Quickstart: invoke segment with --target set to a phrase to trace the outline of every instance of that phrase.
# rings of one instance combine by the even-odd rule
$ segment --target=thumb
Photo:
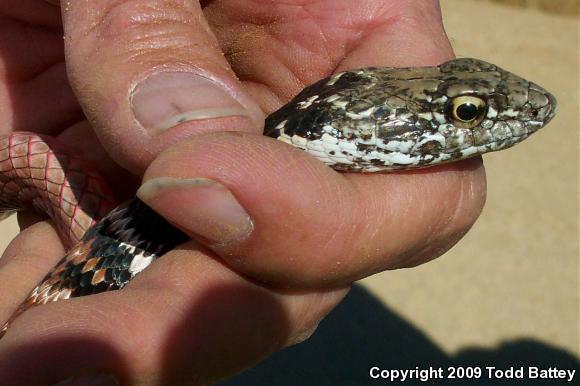
[[[69,2],[63,17],[65,35],[65,48],[70,80],[84,110],[109,154],[122,166],[139,175],[150,162],[164,148],[195,133],[214,131],[259,131],[263,123],[263,115],[256,103],[243,92],[240,82],[236,79],[204,17],[199,2],[145,1],[82,1]]]

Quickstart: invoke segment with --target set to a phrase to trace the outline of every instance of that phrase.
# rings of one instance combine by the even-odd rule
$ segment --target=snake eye
[[[456,126],[464,128],[471,128],[480,123],[485,115],[487,104],[482,98],[474,96],[459,96],[450,100],[447,107],[447,113],[448,117]]]

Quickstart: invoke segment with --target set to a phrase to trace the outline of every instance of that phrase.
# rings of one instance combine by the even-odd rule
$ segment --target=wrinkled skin
[[[200,4],[170,1],[78,1],[67,3],[61,20],[59,8],[39,0],[5,1],[0,5],[0,131],[25,130],[52,134],[77,149],[100,169],[121,199],[133,193],[142,174],[145,182],[163,176],[178,178],[204,177],[217,181],[232,193],[254,222],[252,231],[242,237],[210,241],[185,209],[196,207],[196,197],[186,188],[168,190],[147,200],[148,204],[195,239],[169,253],[122,290],[33,308],[19,317],[0,342],[0,384],[44,386],[74,376],[79,385],[88,374],[111,374],[123,384],[141,385],[207,384],[253,365],[272,352],[308,337],[319,321],[342,299],[352,281],[386,269],[415,266],[438,256],[459,240],[477,218],[485,199],[485,175],[479,158],[425,171],[380,175],[340,175],[296,149],[261,136],[264,116],[286,102],[304,86],[337,71],[368,66],[407,66],[440,64],[454,55],[443,30],[437,2],[319,0],[315,1],[206,1]],[[166,130],[146,130],[148,107],[133,106],[130,99],[136,83],[161,71],[200,73],[226,87],[245,113],[232,116],[190,120]],[[19,217],[24,230],[11,244],[0,260],[0,325],[64,253],[62,243],[51,224],[27,213]],[[159,100],[170,98],[160,91]]]

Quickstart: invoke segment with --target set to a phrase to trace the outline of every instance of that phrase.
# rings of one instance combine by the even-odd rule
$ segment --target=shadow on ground
[[[565,380],[528,379],[516,380],[491,380],[485,376],[477,380],[462,380],[454,382],[443,380],[392,382],[380,379],[374,380],[368,376],[370,367],[378,366],[384,369],[413,369],[417,366],[422,369],[430,367],[467,366],[493,366],[500,368],[536,366],[542,368],[557,367],[561,369],[578,369],[580,364],[577,358],[569,352],[534,339],[523,339],[507,342],[496,349],[478,348],[468,348],[453,356],[448,355],[422,332],[392,311],[361,286],[355,286],[342,304],[323,321],[314,336],[305,343],[289,348],[272,356],[260,365],[218,385],[223,386],[303,386],[308,385],[327,386],[358,386],[375,384],[436,385],[460,384],[465,385],[571,385]],[[578,370],[574,379],[579,379]]]

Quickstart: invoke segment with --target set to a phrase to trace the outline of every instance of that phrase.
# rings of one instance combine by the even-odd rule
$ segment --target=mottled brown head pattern
[[[548,123],[556,112],[556,100],[551,94],[539,86],[492,64],[476,59],[455,59],[436,67],[404,68],[370,68],[339,73],[307,88],[288,104],[267,118],[265,134],[304,149],[336,169],[371,171],[402,168],[423,167],[457,160],[510,147],[526,138]]]

